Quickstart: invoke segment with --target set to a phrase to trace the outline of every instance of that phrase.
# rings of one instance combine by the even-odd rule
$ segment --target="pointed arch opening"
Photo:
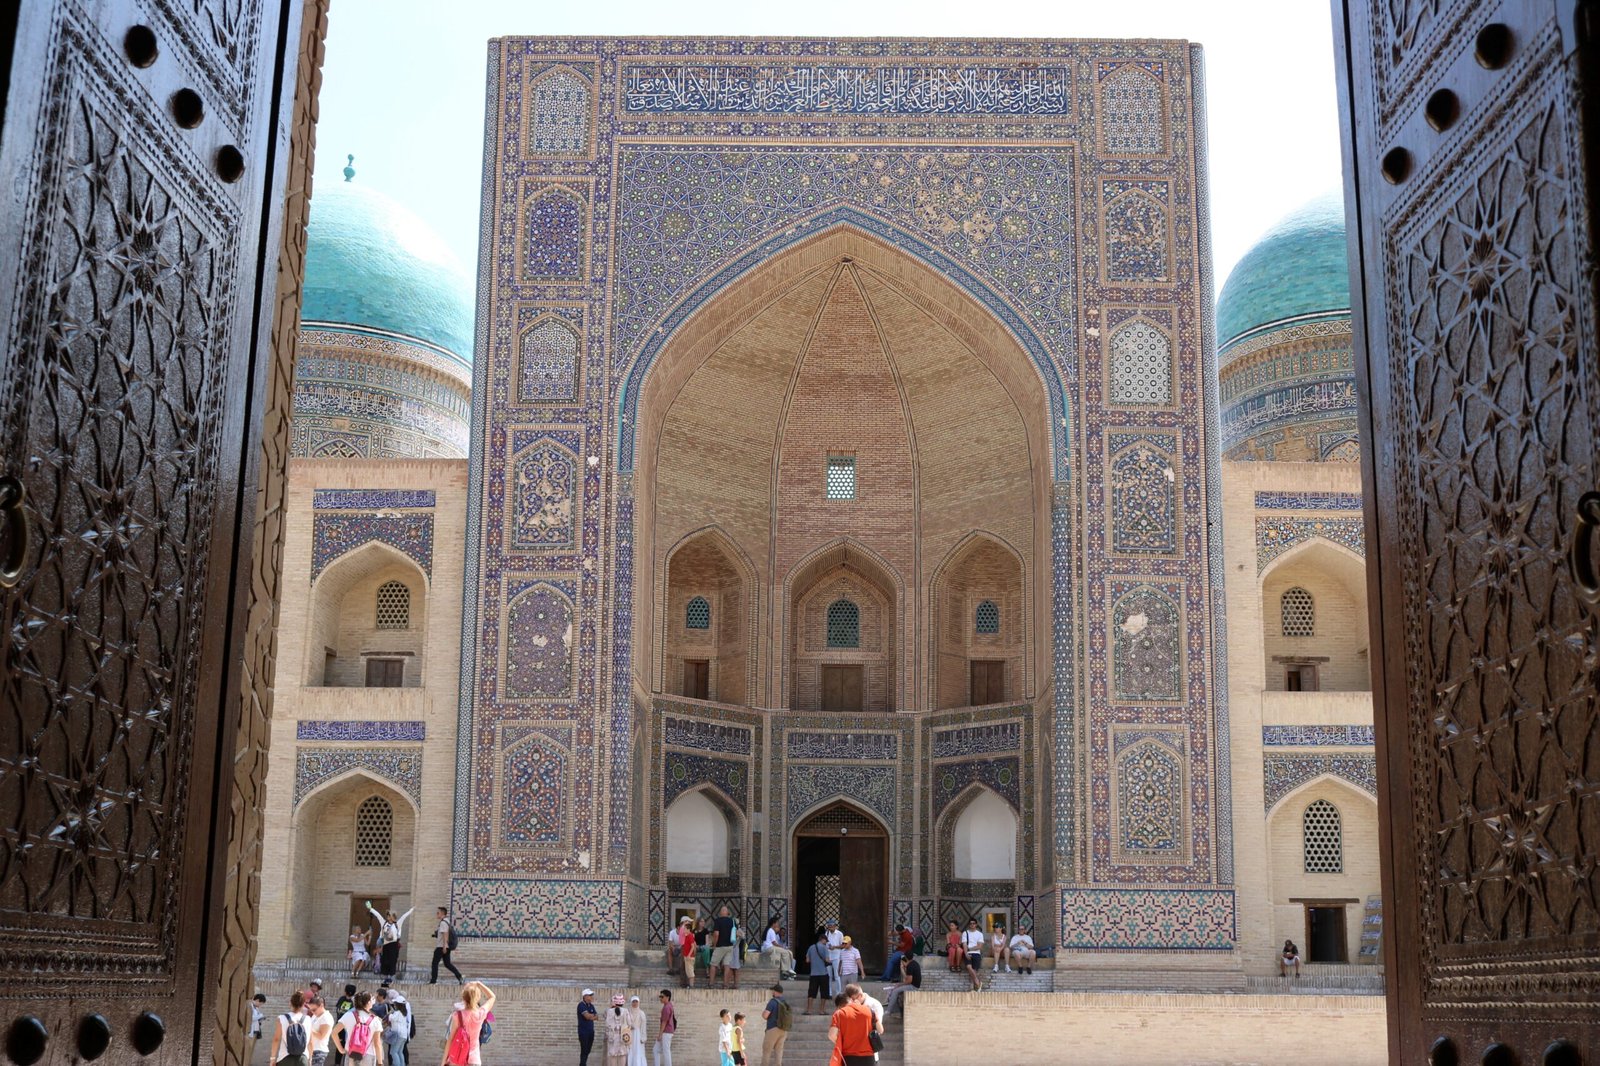
[[[1365,559],[1325,537],[1311,537],[1277,557],[1263,570],[1260,580],[1264,662],[1267,691],[1369,691],[1370,676]]]
[[[738,546],[719,528],[706,528],[689,534],[670,550],[667,559],[665,593],[660,607],[662,644],[658,658],[661,668],[656,684],[658,690],[691,698],[733,704],[745,704],[751,693],[758,652],[750,631],[757,614],[758,585],[753,567]]]
[[[1032,621],[1025,584],[1023,558],[1013,549],[991,533],[980,531],[968,535],[951,550],[934,574],[929,592],[935,622],[931,628],[934,663],[935,706],[941,709],[996,704],[1029,698],[1031,687],[1028,664],[1029,631]]]
[[[338,558],[324,569],[313,584],[307,620],[306,658],[302,676],[307,687],[419,687],[423,680],[427,635],[428,578],[413,558],[382,541],[369,541]]]
[[[798,820],[792,835],[793,909],[796,942],[814,942],[816,931],[832,919],[849,931],[869,970],[882,968],[887,958],[887,927],[889,920],[889,889],[891,874],[890,832],[880,819],[851,801],[839,799],[826,802]]]

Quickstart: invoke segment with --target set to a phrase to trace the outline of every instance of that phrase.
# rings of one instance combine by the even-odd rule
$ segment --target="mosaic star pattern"
[[[528,108],[529,116],[527,146],[528,154],[540,156],[572,156],[586,153],[591,139],[593,116],[591,83],[570,66],[552,66],[532,71],[533,79],[528,90]]]
[[[1171,344],[1165,332],[1144,319],[1135,319],[1116,328],[1111,335],[1110,403],[1119,406],[1170,406],[1173,402],[1173,373]]]
[[[530,736],[507,749],[505,756],[505,809],[502,814],[502,837],[510,845],[554,846],[562,842],[563,812],[562,803],[565,793],[566,759],[561,749],[535,736]]]
[[[1172,437],[1155,434],[1112,434],[1108,442],[1112,454],[1110,466],[1112,545],[1114,551],[1133,554],[1174,554],[1177,550],[1177,474]]]
[[[1156,740],[1145,740],[1131,746],[1117,757],[1116,766],[1120,846],[1126,854],[1160,855],[1165,860],[1182,849],[1183,818],[1182,770],[1180,755]]]
[[[1258,574],[1279,557],[1300,544],[1316,538],[1321,538],[1342,546],[1364,557],[1365,553],[1365,533],[1362,519],[1338,517],[1318,518],[1283,516],[1257,516],[1256,521],[1256,537]]]
[[[1164,65],[1158,62],[1145,63],[1135,62],[1112,63],[1102,62],[1096,64],[1101,114],[1100,123],[1102,152],[1112,155],[1156,155],[1166,151],[1165,124]]]
[[[531,192],[525,212],[524,245],[524,276],[527,280],[562,281],[580,281],[584,275],[586,212],[581,193],[564,186],[551,184]]]
[[[1269,811],[1281,800],[1300,786],[1320,776],[1329,775],[1347,781],[1377,798],[1376,756],[1368,754],[1339,754],[1289,755],[1268,752],[1264,756],[1264,806]]]
[[[572,327],[554,317],[545,317],[522,334],[519,348],[518,401],[525,404],[559,402],[572,402],[577,399],[579,367],[579,337]]]
[[[389,545],[416,561],[426,574],[431,575],[434,524],[432,514],[370,514],[316,513],[313,519],[313,547],[310,580],[314,581],[332,562],[364,544],[375,541]]]
[[[296,806],[321,784],[343,776],[352,771],[362,771],[391,785],[421,805],[422,753],[421,748],[334,748],[301,746],[296,753],[295,800]]]

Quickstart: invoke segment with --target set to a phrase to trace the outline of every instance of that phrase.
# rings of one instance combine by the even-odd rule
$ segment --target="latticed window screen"
[[[993,601],[985,600],[977,605],[975,615],[975,629],[978,634],[997,634],[1000,629],[1000,614],[997,606]]]
[[[710,606],[708,600],[703,597],[697,596],[688,601],[685,611],[685,627],[689,629],[705,630],[710,628]]]
[[[1336,806],[1325,800],[1316,800],[1307,806],[1303,818],[1303,836],[1304,870],[1308,873],[1342,873],[1342,834],[1340,814]]]
[[[839,875],[816,875],[814,879],[814,895],[813,899],[814,919],[818,925],[824,925],[830,921],[842,922],[844,917],[841,912],[841,879]]]
[[[827,460],[825,483],[825,496],[829,499],[853,499],[856,495],[856,463],[854,455],[830,455]]]
[[[1282,595],[1280,602],[1282,635],[1287,636],[1315,636],[1315,609],[1312,594],[1304,588],[1296,586],[1285,591]]]
[[[859,607],[849,600],[842,599],[834,602],[828,608],[826,622],[826,646],[834,648],[858,648],[860,643]]]
[[[389,581],[379,586],[376,595],[376,628],[381,629],[409,629],[410,601],[410,589],[401,581]]]
[[[380,796],[372,796],[361,802],[357,810],[355,824],[355,865],[367,867],[387,867],[391,864],[393,813],[390,803]]]

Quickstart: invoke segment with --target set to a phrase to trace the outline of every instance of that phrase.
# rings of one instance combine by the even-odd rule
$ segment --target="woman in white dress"
[[[360,974],[370,961],[370,956],[368,950],[368,941],[369,933],[358,925],[353,925],[349,939],[349,947],[348,954],[351,964],[351,972],[352,976]]]
[[[631,1041],[628,1046],[627,1066],[648,1066],[646,1053],[648,1025],[646,1015],[642,1008],[640,997],[632,996],[629,1006],[628,1017],[631,1030]]]

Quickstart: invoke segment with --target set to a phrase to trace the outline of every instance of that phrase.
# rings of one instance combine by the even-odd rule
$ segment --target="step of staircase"
[[[534,986],[625,986],[629,984],[630,969],[622,964],[573,963],[473,962],[469,959],[457,958],[457,965],[467,980],[503,981]],[[348,963],[342,958],[293,957],[279,964],[257,964],[254,971],[257,980],[306,982],[319,978],[327,989],[338,989],[348,982],[364,987],[377,986],[382,977],[371,970],[351,978]],[[430,975],[430,964],[406,966],[403,960],[395,976],[396,984],[403,986],[428,982]],[[452,976],[441,968],[441,982],[454,982]],[[646,986],[656,983],[662,974],[658,970]]]
[[[1370,973],[1363,975],[1334,975],[1304,974],[1299,978],[1286,978],[1275,976],[1248,976],[1247,981],[1248,991],[1259,994],[1350,995],[1384,995],[1385,983],[1382,974]]]
[[[1053,992],[1055,987],[1055,970],[1037,970],[1030,974],[1015,972],[996,972],[991,969],[981,973],[982,990],[997,992]],[[922,989],[928,991],[943,991],[954,992],[971,990],[971,981],[966,972],[951,972],[942,964],[936,969],[924,968]]]
[[[828,1038],[829,1019],[832,1014],[807,1016],[796,1010],[793,1029],[786,1042],[784,1052],[785,1062],[806,1063],[822,1063],[828,1061],[832,1048]],[[904,1061],[904,1043],[901,1020],[896,1018],[886,1021],[884,1038],[885,1048],[879,1056],[879,1066],[900,1066]],[[759,1032],[752,1029],[752,1041],[759,1051]],[[759,1054],[746,1057],[759,1063]]]

